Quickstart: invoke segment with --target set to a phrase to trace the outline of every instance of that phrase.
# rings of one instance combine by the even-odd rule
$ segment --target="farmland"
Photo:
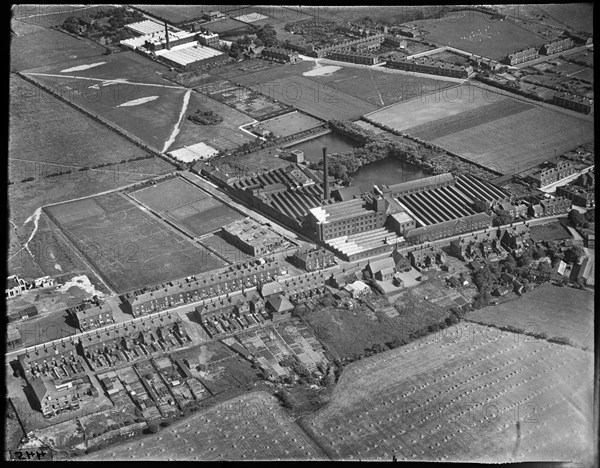
[[[500,21],[482,13],[470,10],[451,13],[439,19],[433,19],[416,21],[405,24],[409,26],[416,26],[428,32],[425,39],[430,42],[451,46],[470,53],[494,59],[499,59],[513,52],[530,47],[540,46],[552,39],[538,35],[511,21]]]
[[[263,392],[254,392],[224,402],[208,410],[197,413],[163,430],[158,434],[99,451],[81,458],[81,460],[215,460],[267,460],[322,459],[326,458],[321,451],[292,420],[279,405],[275,398]]]
[[[353,364],[344,370],[328,406],[303,419],[301,423],[333,459],[390,460],[394,454],[400,460],[430,460],[495,462],[557,460],[586,460],[591,454],[588,441],[592,430],[592,355],[577,349],[510,333],[500,336],[493,329],[473,324],[461,324],[402,347]]]
[[[477,87],[468,85],[453,88],[389,107],[368,115],[369,119],[422,138],[468,159],[502,173],[522,171],[554,155],[554,150],[559,154],[593,139],[592,122],[560,113],[552,109],[534,105]]]
[[[319,126],[323,124],[323,122],[316,119],[305,114],[297,112],[292,112],[260,123],[254,128],[261,130],[266,130],[278,137],[284,137],[296,134]]]
[[[171,149],[175,149],[196,144],[196,143],[203,142],[219,150],[230,150],[238,147],[245,143],[254,140],[251,136],[239,129],[239,127],[252,122],[253,120],[240,112],[205,95],[201,95],[197,93],[192,93],[188,104],[187,115],[199,110],[203,112],[211,111],[216,113],[224,118],[222,123],[214,125],[198,125],[190,121],[186,117],[182,120],[179,133],[176,137]]]
[[[226,80],[211,83],[197,88],[197,90],[205,95],[205,100],[207,96],[221,102],[257,120],[262,120],[270,116],[280,114],[287,111],[289,108],[283,104],[268,98],[255,91],[245,88],[239,86]]]
[[[132,201],[119,194],[111,194],[55,206],[46,209],[71,241],[77,246],[96,267],[118,293],[141,288],[145,285],[166,281],[170,279],[210,270],[223,266],[223,262],[199,246],[191,243],[157,220],[134,205]]]
[[[175,24],[181,23],[201,18],[203,14],[212,11],[226,12],[229,11],[234,10],[240,6],[236,5],[177,5],[175,8],[171,5],[150,5],[145,4],[141,5],[134,5],[138,8],[148,13],[164,20],[170,23]]]
[[[200,236],[219,229],[223,226],[243,217],[243,215],[225,205],[181,178],[175,178],[132,193],[132,197],[140,202],[145,206],[177,225],[181,225],[189,230],[195,235]]]
[[[586,291],[543,284],[523,297],[494,306],[489,306],[468,314],[467,319],[487,325],[506,327],[511,326],[528,333],[546,334],[550,338],[566,338],[576,346],[585,348],[592,349],[594,344],[593,336],[594,318],[593,295]]]

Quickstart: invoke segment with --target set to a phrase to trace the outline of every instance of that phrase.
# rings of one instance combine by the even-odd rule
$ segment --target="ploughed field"
[[[560,287],[544,283],[523,297],[494,306],[489,306],[479,310],[471,312],[467,315],[468,319],[482,324],[500,327],[513,327],[526,333],[545,334],[550,338],[565,338],[578,347],[582,348],[593,349],[594,343],[594,296],[587,291],[572,288]]]
[[[303,419],[301,423],[333,459],[370,460],[390,460],[394,455],[400,460],[507,462],[558,460],[589,460],[592,431],[592,386],[593,356],[581,350],[514,333],[497,334],[498,330],[475,324],[462,323],[407,345],[355,363],[345,369],[328,406]]]
[[[205,411],[199,412],[162,430],[157,434],[97,451],[79,459],[82,460],[180,460],[184,461],[203,460],[304,460],[325,459],[326,457],[318,447],[297,425],[279,404],[276,398],[263,392],[254,392],[221,403]]]

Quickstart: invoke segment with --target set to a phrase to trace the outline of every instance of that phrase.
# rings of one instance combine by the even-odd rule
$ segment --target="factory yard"
[[[512,327],[525,333],[536,334],[544,334],[550,339],[564,338],[574,346],[588,350],[592,350],[594,345],[593,333],[594,325],[594,318],[593,295],[586,291],[543,284],[524,297],[502,303],[496,306],[491,306],[469,313],[466,318],[471,321],[495,327]],[[534,338],[527,337],[528,341]],[[504,334],[509,332],[497,332]]]
[[[591,459],[589,440],[592,428],[592,355],[577,349],[510,333],[499,335],[495,329],[473,324],[460,324],[402,347],[353,364],[346,369],[335,389],[331,402],[324,408],[302,420],[301,424],[327,452],[331,459],[358,460],[391,460],[394,455],[399,460],[458,461],[469,460],[487,463],[502,460],[515,462],[572,459]]]
[[[117,193],[51,207],[47,211],[65,234],[97,269],[114,290],[119,293],[141,288],[149,284],[154,284],[221,267],[225,263],[200,246],[192,243],[167,225],[142,210],[121,194]]]
[[[202,460],[292,460],[305,459],[318,460],[327,458],[318,447],[296,424],[278,403],[276,398],[264,392],[253,392],[221,403],[207,410],[199,412],[163,430],[158,434],[95,452],[81,458],[88,461],[99,460],[179,460],[183,461]]]

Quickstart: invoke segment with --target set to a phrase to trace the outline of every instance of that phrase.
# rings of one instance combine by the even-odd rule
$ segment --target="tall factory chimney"
[[[167,50],[170,50],[169,36],[168,25],[167,27],[167,23],[165,20],[164,24],[165,28],[166,46]]]
[[[330,196],[329,186],[328,171],[328,170],[327,147],[323,147],[323,172],[324,170],[323,177],[323,184],[324,196],[324,200],[329,200]]]

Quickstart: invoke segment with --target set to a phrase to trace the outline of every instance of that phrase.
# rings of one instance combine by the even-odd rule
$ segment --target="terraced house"
[[[232,268],[228,270],[203,279],[189,279],[181,280],[173,285],[125,298],[130,311],[135,318],[180,305],[192,302],[198,302],[204,299],[240,290],[270,281],[281,272],[281,263],[276,261],[262,263],[258,262],[239,264],[236,269]]]

